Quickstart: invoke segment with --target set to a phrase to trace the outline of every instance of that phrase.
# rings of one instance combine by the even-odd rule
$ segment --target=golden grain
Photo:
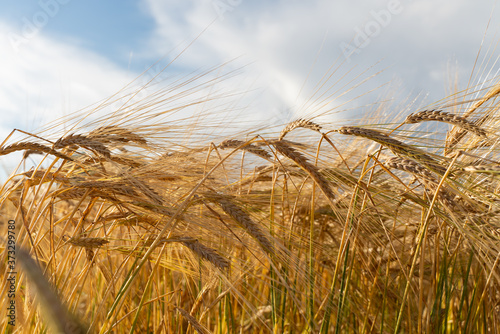
[[[467,131],[471,132],[481,137],[487,138],[486,131],[482,129],[478,126],[468,121],[463,117],[462,117],[438,110],[427,110],[415,113],[410,115],[405,119],[405,123],[410,124],[415,123],[419,123],[427,121],[436,121],[448,123]]]
[[[269,152],[262,148],[239,140],[231,139],[230,140],[226,140],[222,142],[219,146],[219,148],[223,149],[230,148],[236,148],[241,146],[241,149],[249,152],[261,157],[265,159],[271,159],[272,157]]]
[[[281,132],[279,136],[279,141],[283,140],[286,135],[290,132],[299,127],[309,129],[315,131],[320,132],[321,128],[321,126],[309,120],[302,119],[298,119],[298,120],[292,122],[287,125]]]
[[[53,155],[64,160],[73,161],[72,158],[53,149],[47,146],[41,144],[35,143],[23,142],[19,142],[0,148],[0,156],[5,155],[21,150],[26,150],[32,153],[35,152],[43,154],[43,153]]]

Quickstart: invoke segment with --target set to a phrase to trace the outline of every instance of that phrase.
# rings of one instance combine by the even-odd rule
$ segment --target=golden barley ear
[[[147,145],[147,140],[141,136],[128,129],[122,127],[114,126],[106,126],[104,127],[100,127],[90,132],[89,135],[90,138],[103,143],[109,143],[118,142],[125,143],[134,142],[143,145]]]
[[[414,113],[410,115],[405,119],[405,123],[409,124],[425,122],[426,121],[436,121],[451,124],[466,131],[472,132],[480,137],[487,138],[486,131],[481,128],[473,123],[468,121],[466,118],[455,115],[450,113],[444,112],[440,110],[426,110],[420,112]]]
[[[309,120],[302,119],[298,119],[298,120],[292,122],[287,125],[281,132],[279,136],[279,141],[283,140],[286,135],[290,132],[299,127],[309,129],[314,131],[321,132],[320,131],[322,127],[319,125]]]
[[[275,253],[275,248],[273,244],[262,230],[260,226],[255,222],[251,219],[250,215],[236,204],[228,197],[220,196],[216,194],[206,194],[205,198],[219,205],[222,210],[235,221],[244,229],[248,232],[248,234],[255,238],[266,252],[273,254]]]
[[[210,262],[216,267],[223,270],[229,267],[230,263],[226,258],[217,253],[217,251],[199,242],[196,238],[185,236],[172,236],[169,238],[161,238],[157,246],[158,248],[161,244],[168,243],[179,243],[190,249],[197,256]],[[146,238],[144,242],[144,246],[150,247],[157,237],[155,233]]]
[[[188,322],[199,334],[209,334],[209,331],[202,326],[195,318],[186,311],[183,309],[179,307],[175,307],[175,308]]]
[[[25,158],[34,153],[47,154],[53,155],[64,160],[74,161],[71,157],[70,157],[57,151],[56,150],[44,145],[36,143],[24,142],[19,142],[0,148],[0,156],[9,154],[17,151],[24,150],[26,151],[24,155]]]
[[[472,114],[481,108],[485,108],[487,103],[493,101],[493,103],[500,93],[500,82],[491,87],[487,93],[481,98],[476,101],[476,103],[463,114],[462,118],[466,119]],[[467,130],[457,126],[454,126],[447,134],[445,142],[445,149],[444,151],[445,155],[451,154],[451,153],[458,143],[464,138],[467,133]],[[483,115],[480,119],[476,120],[476,125],[480,125],[486,121],[489,115]],[[489,110],[495,110],[495,107],[494,107]]]
[[[111,153],[109,149],[102,143],[96,140],[84,135],[76,134],[71,134],[67,136],[62,138],[61,138],[54,143],[54,148],[63,148],[73,146],[77,146],[99,154],[107,158],[111,158]]]
[[[414,175],[418,177],[423,177],[423,178],[436,183],[438,182],[435,175],[423,166],[412,160],[399,157],[395,157],[387,159],[383,162],[387,167],[405,171]]]
[[[438,199],[449,208],[454,209],[460,208],[458,207],[455,198],[448,188],[444,185],[438,190],[439,181],[433,173],[429,170],[415,161],[398,157],[394,157],[387,160],[382,163],[388,167],[404,171],[412,174],[419,179],[426,188],[426,191],[432,194],[433,192],[438,191]]]
[[[55,289],[46,278],[38,265],[31,257],[28,252],[15,244],[16,256],[30,283],[34,285],[37,294],[39,305],[39,309],[41,310],[45,320],[51,329],[53,333],[59,333],[82,334],[88,332],[85,326],[79,322],[75,316],[71,314],[69,310],[64,305]]]
[[[333,200],[335,196],[333,192],[327,179],[322,175],[317,167],[308,161],[306,157],[294,148],[286,141],[280,141],[272,141],[270,142],[275,148],[279,153],[285,156],[293,161],[300,167],[308,173],[325,195],[328,199]]]
[[[239,149],[247,151],[268,160],[272,158],[271,154],[264,149],[262,148],[249,143],[245,145],[244,141],[233,139],[229,139],[231,140],[226,140],[222,142],[219,146],[219,148],[223,149],[230,148],[236,148],[241,146],[243,146]]]
[[[334,132],[346,135],[351,135],[366,138],[376,142],[388,148],[396,155],[402,157],[407,157],[416,160],[433,171],[443,175],[447,170],[428,154],[419,148],[411,146],[384,133],[376,130],[351,126],[343,126]]]
[[[89,248],[99,248],[104,245],[108,243],[109,243],[109,241],[103,238],[81,237],[72,237],[66,241],[74,246]]]
[[[212,263],[212,264],[220,269],[225,269],[229,267],[229,262],[227,259],[220,255],[213,249],[200,243],[197,239],[191,238],[185,238],[179,241],[181,243],[192,251],[200,257],[205,259]]]

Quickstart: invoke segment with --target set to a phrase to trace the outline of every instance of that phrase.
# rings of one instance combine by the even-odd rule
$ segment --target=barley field
[[[193,92],[214,86],[214,79],[202,74],[127,103],[111,114],[98,115],[99,110],[116,102],[114,96],[99,105],[63,118],[34,133],[16,130],[0,144],[0,156],[15,156],[19,164],[0,187],[1,241],[2,316],[0,326],[2,333],[445,333],[500,333],[500,204],[500,153],[498,131],[500,116],[500,77],[491,75],[430,105],[390,110],[390,118],[378,109],[358,119],[322,122],[320,117],[300,118],[278,127],[241,124],[236,132],[224,124],[224,105],[202,113],[179,117],[184,105],[217,104],[219,96],[190,97]],[[15,326],[9,323],[8,305],[15,305]],[[180,96],[190,101],[178,104]]]

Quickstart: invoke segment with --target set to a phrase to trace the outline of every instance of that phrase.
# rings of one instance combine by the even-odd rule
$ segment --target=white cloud
[[[43,31],[22,44],[16,49],[11,42],[12,34],[21,34],[8,25],[0,22],[0,47],[2,51],[0,65],[0,72],[2,76],[0,83],[0,111],[3,121],[0,135],[4,137],[14,126],[31,132],[43,123],[87,106],[100,100],[114,93],[133,78],[131,74],[119,68],[110,61],[100,56],[79,47],[62,43],[44,36]]]
[[[0,116],[2,120],[0,127],[0,143],[15,128],[30,132],[35,131],[42,125],[55,120],[64,115],[92,104],[116,92],[133,78],[130,74],[114,65],[111,61],[78,47],[62,43],[43,36],[43,31],[27,41],[16,50],[9,39],[12,33],[17,33],[8,25],[0,22],[0,72],[1,76],[0,85]],[[17,163],[19,157],[10,156],[1,158],[0,171],[0,179],[5,178],[6,171],[11,171]]]
[[[235,64],[244,65],[251,63],[246,69],[240,80],[254,83],[252,87],[260,89],[258,95],[249,97],[253,106],[247,109],[248,113],[260,113],[260,117],[269,117],[270,113],[282,113],[300,103],[299,93],[311,64],[314,60],[315,52],[301,52],[287,55],[285,51],[297,52],[297,48],[292,47],[287,39],[279,37],[287,30],[294,29],[294,33],[300,34],[301,26],[297,26],[293,12],[279,12],[279,8],[271,4],[261,13],[262,8],[258,6],[252,7],[244,3],[224,12],[216,11],[221,2],[209,1],[192,2],[188,1],[182,3],[185,8],[180,12],[170,3],[167,7],[163,1],[149,0],[150,11],[158,25],[152,44],[157,56],[179,45],[184,47],[208,27],[178,61],[184,66],[194,68],[201,66],[220,64],[242,56]],[[298,42],[304,47],[318,47],[301,38]],[[211,23],[218,13],[222,15],[215,22]],[[238,1],[221,1],[229,5]]]
[[[390,67],[357,92],[361,93],[396,78],[402,83],[401,92],[403,96],[429,93],[431,101],[444,98],[447,76],[448,61],[457,61],[463,86],[467,83],[484,32],[493,7],[493,2],[472,2],[464,0],[416,1],[381,0],[377,1],[291,1],[279,0],[268,2],[241,0],[168,1],[145,0],[158,25],[151,49],[163,54],[180,44],[185,45],[203,30],[207,29],[183,56],[181,62],[189,67],[220,63],[239,56],[245,56],[242,61],[254,62],[245,75],[255,78],[256,86],[266,88],[269,95],[266,100],[274,104],[274,108],[292,108],[312,95],[311,89],[319,81],[337,57],[342,61],[342,43],[356,47],[355,43],[358,32],[371,29],[372,35],[367,34],[367,45],[359,48],[352,56],[350,63],[342,66],[340,71],[331,78],[330,82],[334,82],[353,66],[357,65],[356,74],[383,59],[377,69]],[[498,32],[499,20],[493,16],[489,37]],[[321,52],[313,71],[308,73],[320,48]],[[308,84],[298,99],[303,83],[309,75]],[[364,97],[363,104],[374,101],[374,97]],[[388,17],[382,17],[395,7],[399,7]],[[498,51],[491,50],[493,57],[498,56]],[[350,75],[343,82],[347,82],[354,76]],[[211,23],[218,13],[219,19]]]

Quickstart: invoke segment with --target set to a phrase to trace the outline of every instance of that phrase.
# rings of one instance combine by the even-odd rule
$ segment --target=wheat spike
[[[104,127],[101,127],[94,130],[89,133],[89,137],[100,142],[107,143],[116,142],[120,142],[124,143],[133,142],[144,145],[147,144],[147,140],[144,138],[129,130],[128,129],[116,126],[108,126]]]
[[[241,147],[242,150],[245,150],[252,153],[265,159],[271,159],[272,157],[269,152],[268,152],[264,149],[251,144],[245,144],[247,145]],[[219,148],[223,149],[228,148],[236,148],[246,143],[244,142],[239,140],[231,139],[230,140],[226,140],[222,142],[219,146]]]
[[[273,244],[269,241],[265,234],[263,233],[258,224],[255,223],[245,211],[228,199],[217,195],[207,195],[206,198],[215,202],[222,208],[222,210],[237,222],[253,237],[257,240],[266,251],[270,253],[274,253],[275,252]]]
[[[76,145],[81,147],[98,153],[107,158],[111,158],[111,153],[109,149],[103,144],[86,136],[82,135],[75,134],[71,134],[67,136],[56,141],[54,145],[55,148],[62,148],[70,146]]]
[[[417,148],[411,146],[391,137],[386,134],[376,130],[356,127],[352,126],[344,126],[335,131],[345,135],[351,135],[363,137],[377,142],[390,149],[396,156],[409,157],[420,162],[432,170],[440,174],[444,174],[446,170],[443,166],[439,165],[433,158],[423,151]]]
[[[393,157],[383,162],[387,167],[402,170],[413,174],[417,176],[421,176],[431,181],[436,182],[436,178],[433,173],[432,173],[427,169],[413,160],[397,157]]]
[[[108,243],[109,243],[109,241],[103,238],[78,237],[72,237],[67,240],[67,242],[75,246],[89,248],[98,248]]]
[[[220,269],[224,269],[229,267],[229,263],[227,259],[218,254],[215,250],[200,243],[197,239],[191,238],[183,238],[179,241],[185,246],[190,249],[199,256],[207,260]]]
[[[133,186],[122,180],[91,180],[89,181],[71,181],[71,184],[77,188],[92,188],[97,190],[101,192],[109,192],[113,194],[117,194],[132,197],[138,197],[138,193]]]
[[[410,124],[414,123],[418,123],[426,121],[436,121],[448,123],[456,126],[465,130],[473,133],[481,137],[486,138],[487,136],[485,131],[478,126],[468,121],[463,117],[462,117],[438,110],[426,110],[420,112],[414,113],[410,115],[405,119],[405,123]]]
[[[426,191],[430,192],[429,196],[432,198],[433,194],[432,192],[437,190],[438,181],[434,175],[428,170],[424,167],[416,162],[412,160],[395,157],[384,161],[384,163],[387,167],[402,170],[412,174],[418,176],[422,177],[421,181],[426,187]],[[439,191],[438,197],[444,204],[450,208],[455,208],[457,207],[454,196],[450,193],[448,189],[443,185]]]
[[[313,179],[321,190],[329,199],[333,200],[335,196],[334,195],[329,183],[325,178],[319,171],[317,167],[309,162],[304,155],[303,155],[284,141],[271,141],[272,145],[275,147],[278,152],[295,162],[299,166],[305,170]]]
[[[44,153],[52,155],[65,160],[73,161],[73,159],[68,156],[42,144],[25,142],[21,142],[13,144],[0,148],[0,156],[9,154],[13,152],[22,150],[26,150],[31,153],[35,152],[38,153]],[[27,155],[25,153],[25,158]]]
[[[500,94],[500,84],[497,84],[492,87],[484,97],[480,99],[469,109],[461,116],[465,119],[469,117],[473,113],[485,103],[489,100],[496,97]],[[448,154],[460,141],[466,134],[467,132],[460,128],[453,128],[448,134],[446,139],[445,146],[445,154]]]
[[[320,132],[321,128],[321,126],[309,120],[302,119],[298,119],[298,120],[292,122],[287,125],[281,132],[279,138],[279,140],[283,140],[284,137],[290,132],[295,129],[300,127],[309,129],[315,131]]]
[[[186,311],[183,309],[179,307],[175,307],[175,308],[191,325],[199,334],[208,334],[209,332],[192,316]]]

